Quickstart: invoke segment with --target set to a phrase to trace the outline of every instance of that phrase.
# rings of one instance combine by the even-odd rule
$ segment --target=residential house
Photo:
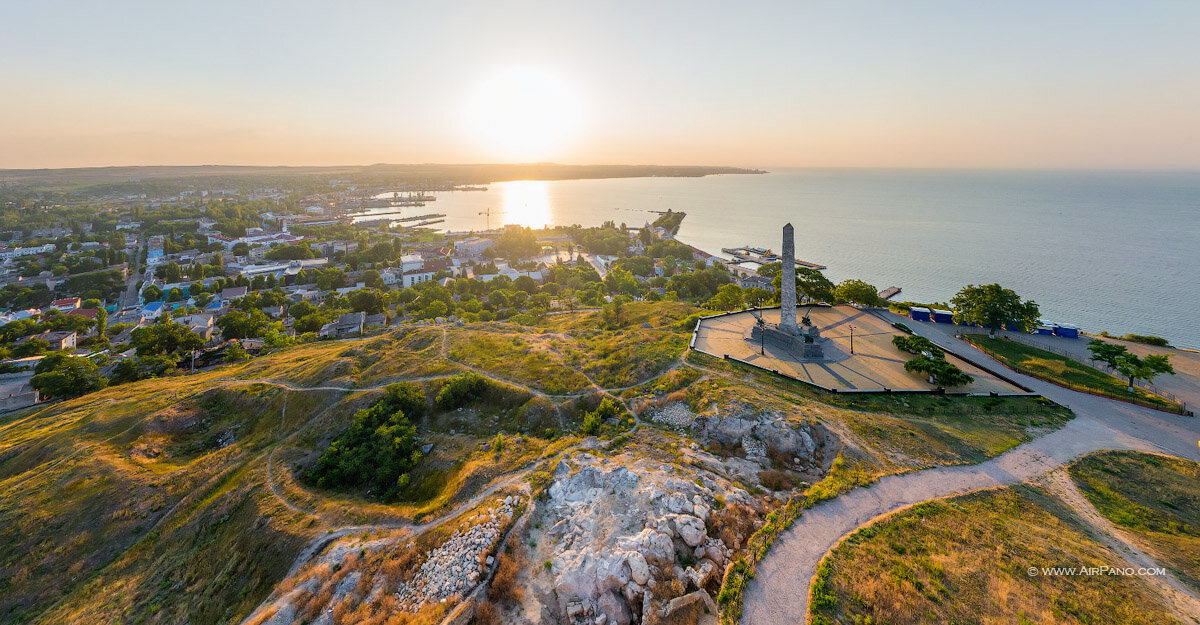
[[[47,341],[50,345],[49,349],[53,351],[72,351],[76,349],[78,334],[74,331],[63,331],[50,331],[42,333],[29,338],[36,338]]]
[[[245,296],[248,292],[248,288],[244,286],[240,286],[236,287],[231,287],[223,289],[220,295],[222,302],[228,303]]]
[[[361,335],[365,322],[365,313],[360,312],[342,314],[337,320],[325,325],[320,329],[319,338],[339,338],[349,336]]]
[[[55,300],[51,303],[51,308],[61,311],[73,310],[79,308],[81,304],[81,299],[77,297],[73,297],[71,298],[67,298]]]
[[[383,313],[378,314],[367,315],[364,320],[364,330],[372,330],[383,329],[387,327],[387,315]]]

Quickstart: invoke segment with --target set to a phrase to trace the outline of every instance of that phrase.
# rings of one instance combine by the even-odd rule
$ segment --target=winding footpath
[[[981,489],[1011,485],[1043,476],[1086,454],[1099,450],[1122,449],[1162,453],[1199,461],[1200,418],[1180,416],[1064,389],[1055,385],[1005,370],[1006,375],[1040,394],[1073,410],[1076,416],[1062,428],[977,465],[942,467],[883,478],[870,486],[857,488],[805,511],[792,527],[778,538],[768,555],[758,564],[756,574],[746,590],[742,624],[806,623],[810,586],[820,560],[844,537],[878,517],[924,501],[957,495]],[[952,353],[964,354],[976,362],[987,358],[952,336],[953,327],[913,323],[915,331]],[[1189,405],[1200,405],[1200,401],[1187,398]]]

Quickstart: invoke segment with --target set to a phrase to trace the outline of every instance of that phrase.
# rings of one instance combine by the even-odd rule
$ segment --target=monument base
[[[821,337],[815,333],[809,335],[803,334],[793,334],[777,325],[771,323],[751,326],[746,335],[745,340],[761,344],[765,347],[770,347],[774,350],[783,350],[795,361],[811,362],[827,360],[825,353],[825,347],[829,340]]]

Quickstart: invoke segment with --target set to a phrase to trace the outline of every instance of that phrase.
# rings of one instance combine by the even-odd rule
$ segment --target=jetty
[[[351,215],[347,216],[350,223],[365,224],[384,222],[422,222],[417,225],[424,225],[427,223],[436,223],[444,220],[446,214],[433,213],[406,217],[399,217],[403,213],[397,212],[381,213]]]
[[[897,295],[901,292],[901,288],[896,286],[892,286],[878,292],[879,297],[884,300],[889,300],[893,297]]]
[[[737,262],[748,262],[763,265],[782,261],[781,257],[770,250],[758,247],[746,246],[731,248],[722,248],[721,252],[733,257]],[[826,266],[817,263],[797,259],[793,260],[796,265],[816,270],[826,270]]]

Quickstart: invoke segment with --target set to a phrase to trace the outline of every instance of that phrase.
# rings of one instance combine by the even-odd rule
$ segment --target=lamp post
[[[853,356],[854,352],[854,333],[855,327],[852,325],[849,326],[850,332],[850,352]]]

